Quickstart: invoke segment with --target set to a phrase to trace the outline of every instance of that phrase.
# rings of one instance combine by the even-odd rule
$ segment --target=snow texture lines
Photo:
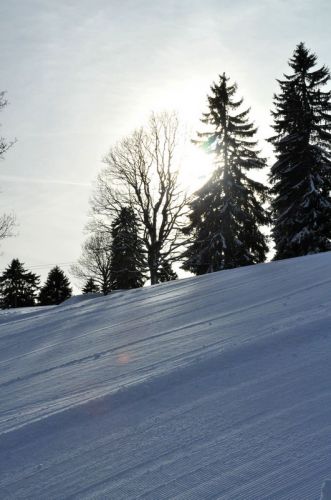
[[[326,253],[292,260],[233,270],[84,301],[73,301],[40,314],[13,317],[0,326],[0,499],[138,499],[311,500],[320,496],[323,482],[331,475],[331,335],[330,286],[331,254]]]

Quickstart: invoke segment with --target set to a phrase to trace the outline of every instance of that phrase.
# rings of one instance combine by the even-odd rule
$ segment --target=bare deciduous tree
[[[111,237],[106,233],[97,232],[97,233],[91,235],[82,246],[82,254],[77,265],[73,265],[70,270],[72,275],[80,280],[85,281],[91,278],[98,286],[104,295],[107,295],[111,290]]]
[[[152,114],[148,126],[135,131],[112,148],[104,160],[106,166],[98,177],[96,189],[92,201],[92,207],[97,227],[105,229],[109,229],[111,221],[124,205],[132,207],[143,229],[141,235],[147,256],[147,261],[152,285],[158,282],[158,270],[165,260],[171,261],[178,259],[181,240],[181,224],[186,204],[186,194],[179,188],[178,171],[174,167],[178,136],[178,120],[176,114],[164,112],[160,114]]]
[[[1,137],[0,138],[0,159],[2,159],[4,155],[5,152],[12,146],[13,142],[8,142],[5,138]],[[6,92],[2,91],[0,93],[0,111],[8,104],[7,100],[5,98],[5,93]]]
[[[13,229],[15,225],[15,216],[12,214],[4,214],[0,216],[0,240],[13,235]],[[3,159],[5,152],[12,146],[13,142],[9,142],[4,138],[0,136],[0,159]],[[7,105],[7,101],[5,98],[5,92],[1,90],[0,95],[0,111]]]
[[[8,237],[13,236],[13,231],[15,224],[16,219],[14,215],[12,214],[2,214],[0,217],[0,240],[1,240]]]

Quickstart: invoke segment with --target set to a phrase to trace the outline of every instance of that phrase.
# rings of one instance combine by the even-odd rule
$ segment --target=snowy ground
[[[148,499],[304,500],[319,499],[323,481],[331,477],[331,257],[330,253],[228,271],[108,296],[78,300],[56,307],[0,316],[0,499]]]

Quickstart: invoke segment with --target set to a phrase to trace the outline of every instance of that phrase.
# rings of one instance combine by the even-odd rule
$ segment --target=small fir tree
[[[35,305],[36,295],[39,286],[40,278],[35,274],[24,269],[23,264],[17,259],[13,259],[11,263],[0,277],[0,287],[1,305],[2,309],[11,308],[33,306]]]
[[[224,73],[219,82],[211,87],[212,95],[208,97],[209,111],[205,113],[202,122],[212,127],[211,131],[200,133],[197,143],[214,156],[215,169],[211,177],[203,187],[196,192],[190,206],[189,224],[184,230],[184,234],[188,235],[191,241],[183,256],[184,261],[183,268],[196,274],[201,274],[263,262],[268,249],[265,236],[260,227],[269,223],[269,215],[263,207],[267,194],[266,186],[248,177],[247,172],[264,168],[266,164],[265,159],[260,157],[254,137],[257,130],[249,120],[249,109],[241,110],[243,99],[236,99],[237,85],[231,83]]]
[[[316,68],[317,57],[308,50],[302,42],[296,48],[289,64],[293,74],[284,75],[284,80],[278,80],[280,87],[280,93],[274,96],[275,111],[273,111],[275,135],[268,140],[274,145],[277,160],[271,170],[273,232],[276,250],[275,259],[280,259],[331,250],[331,202],[330,198],[331,180],[331,92],[323,89],[330,79],[329,69],[324,66]]]
[[[72,291],[69,280],[61,269],[56,265],[49,273],[46,281],[43,287],[41,288],[39,296],[39,301],[41,305],[56,305],[71,297]]]
[[[128,289],[142,287],[145,280],[145,270],[146,266],[142,242],[139,236],[139,229],[136,217],[132,208],[128,207],[122,207],[118,215],[113,222],[111,228],[112,243],[111,244],[111,280],[113,289]]]
[[[159,268],[158,273],[158,281],[161,282],[176,280],[178,279],[178,275],[177,274],[173,269],[170,262],[167,260],[163,261],[163,262]]]
[[[98,285],[97,285],[92,277],[91,277],[87,279],[85,284],[82,290],[82,293],[85,294],[92,293],[96,293],[100,292]]]

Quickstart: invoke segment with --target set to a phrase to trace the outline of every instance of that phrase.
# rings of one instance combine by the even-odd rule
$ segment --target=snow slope
[[[308,500],[320,498],[321,486],[331,475],[331,253],[226,271],[102,297],[92,297],[51,308],[0,316],[0,499],[7,499],[169,499],[205,499],[250,500],[269,499]]]

